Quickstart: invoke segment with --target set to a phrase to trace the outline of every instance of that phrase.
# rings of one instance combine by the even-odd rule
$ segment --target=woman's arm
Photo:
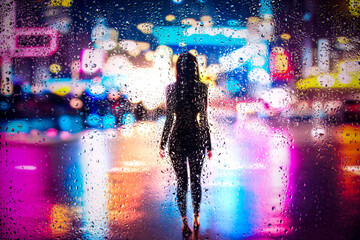
[[[209,152],[212,150],[211,142],[210,131],[208,120],[208,113],[207,109],[208,105],[208,88],[205,84],[204,91],[204,98],[205,96],[204,102],[204,106],[202,107],[202,111],[201,115],[203,116],[204,126],[203,125],[204,129],[205,135],[204,137],[206,150]]]
[[[168,141],[168,140],[173,123],[174,117],[174,105],[173,100],[174,96],[172,96],[173,94],[171,90],[171,86],[166,89],[166,119],[162,134],[160,146],[161,151],[162,150],[164,150]]]

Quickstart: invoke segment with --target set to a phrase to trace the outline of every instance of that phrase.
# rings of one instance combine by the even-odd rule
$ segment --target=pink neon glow
[[[19,28],[15,29],[16,46],[15,47],[12,57],[40,57],[49,56],[53,54],[57,51],[58,47],[58,32],[50,28],[44,27],[46,28]],[[34,46],[28,47],[20,47],[18,46],[18,42],[17,40],[19,36],[24,36],[22,35],[35,36],[49,36],[51,40],[49,46],[33,47]]]
[[[63,130],[60,134],[60,138],[63,140],[70,140],[71,139],[73,135],[71,133],[64,131]]]
[[[38,168],[36,166],[26,165],[22,165],[20,166],[16,166],[13,168],[20,170],[35,170]]]
[[[51,128],[46,131],[46,135],[50,137],[56,137],[57,135],[57,130],[53,128]]]
[[[101,70],[104,65],[106,59],[106,55],[105,51],[97,49],[83,49],[81,53],[81,62],[80,66],[81,66],[80,70],[88,74],[92,74],[97,72]]]
[[[7,239],[21,238],[22,239],[34,239],[44,239],[49,238],[50,230],[46,221],[49,215],[49,209],[51,209],[51,204],[45,198],[45,192],[52,187],[50,181],[44,181],[44,179],[49,179],[55,174],[50,166],[43,163],[51,161],[47,155],[49,151],[49,147],[45,146],[31,147],[26,147],[22,144],[10,143],[6,146],[3,145],[3,141],[0,142],[4,148],[0,150],[4,160],[0,162],[0,172],[2,179],[0,182],[0,194],[5,201],[0,210],[1,216],[7,216],[1,220],[5,227],[16,228],[16,235],[13,235]],[[29,221],[30,218],[34,218],[38,221]],[[8,153],[5,155],[5,150]],[[38,229],[44,229],[41,231]]]

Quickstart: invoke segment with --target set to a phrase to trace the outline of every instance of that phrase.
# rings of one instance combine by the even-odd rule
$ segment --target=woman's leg
[[[190,175],[191,189],[192,198],[194,211],[194,216],[198,216],[199,215],[201,199],[202,195],[201,182],[201,175],[205,154],[204,156],[205,152],[204,150],[200,150],[195,152],[189,156]]]
[[[184,154],[178,153],[173,152],[175,151],[170,151],[170,156],[177,180],[177,202],[181,216],[182,218],[186,217],[186,210],[187,206],[186,201],[186,197],[188,186],[188,177],[187,170],[186,157]]]

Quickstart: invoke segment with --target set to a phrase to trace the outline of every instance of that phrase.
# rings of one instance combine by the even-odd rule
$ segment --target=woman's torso
[[[185,147],[194,147],[199,145],[203,145],[202,121],[200,120],[204,118],[202,115],[206,112],[205,107],[206,95],[207,93],[205,84],[199,83],[194,86],[195,98],[189,102],[185,101],[181,103],[181,106],[177,105],[178,104],[175,91],[176,91],[174,84],[171,87],[171,91],[168,97],[171,97],[172,99],[174,119],[173,128],[171,133],[170,140],[172,142],[176,141],[179,144]]]

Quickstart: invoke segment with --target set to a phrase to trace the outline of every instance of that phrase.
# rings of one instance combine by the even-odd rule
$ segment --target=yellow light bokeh
[[[342,36],[337,38],[338,43],[342,44],[346,44],[349,43],[349,38],[345,37],[346,36]]]
[[[149,51],[145,53],[145,59],[150,62],[154,60],[154,56],[155,52],[153,51]]]
[[[84,106],[83,105],[82,99],[81,101],[79,98],[72,98],[70,101],[70,106],[75,109],[80,109]]]
[[[282,39],[289,40],[291,37],[291,35],[287,33],[285,33],[280,36]]]
[[[207,15],[206,16],[202,16],[200,19],[203,24],[204,27],[212,27],[213,25],[212,17]]]
[[[58,74],[61,70],[61,66],[58,64],[54,64],[56,63],[52,64],[51,64],[49,68],[50,72],[53,73]]]
[[[55,94],[59,96],[64,96],[68,94],[71,90],[70,86],[62,86],[52,91]]]
[[[137,25],[137,29],[141,31],[142,33],[147,34],[152,34],[153,29],[154,25],[150,23],[142,23]]]
[[[50,4],[53,6],[57,6],[70,7],[72,6],[73,2],[72,0],[51,0]]]
[[[257,17],[249,17],[248,20],[248,24],[259,23],[260,21],[261,20]]]
[[[67,233],[71,230],[72,220],[70,212],[68,208],[68,207],[60,205],[54,205],[51,210],[50,219],[50,225],[51,231],[53,235],[63,235]]]
[[[358,16],[360,16],[360,0],[350,0],[349,3],[349,8],[351,15]]]
[[[203,16],[199,19],[202,21],[212,21],[212,17],[208,15],[204,15],[206,16]]]
[[[191,18],[184,18],[186,19],[182,19],[181,24],[186,25],[188,25],[195,26],[197,22],[195,19]]]
[[[277,54],[275,60],[275,71],[281,74],[285,73],[288,70],[289,66],[288,61],[288,57],[284,54]]]
[[[73,1],[71,0],[63,0],[62,2],[62,6],[67,7],[71,7],[73,3]]]
[[[175,20],[176,18],[174,15],[170,14],[166,16],[165,19],[167,21],[171,22]]]
[[[360,143],[360,135],[359,126],[344,125],[338,128],[340,129],[337,132],[337,137],[341,144],[351,144],[358,146]]]
[[[61,0],[51,0],[50,4],[53,6],[60,6],[62,2]]]
[[[360,76],[360,70],[357,63],[359,59],[355,60],[349,61],[343,61],[338,64],[337,68],[337,72],[328,74],[318,74],[307,78],[301,79],[296,83],[296,89],[303,90],[315,88],[329,88],[342,89],[340,88],[349,89],[360,89],[360,84],[359,80]],[[331,85],[326,86],[322,86],[325,84],[321,84],[321,80],[326,78],[333,78]]]
[[[140,50],[143,51],[148,50],[150,48],[150,44],[147,42],[137,42],[137,44]]]
[[[334,84],[330,86],[326,87],[323,86],[319,83],[318,78],[325,75],[323,75],[310,77],[310,78],[303,79],[299,80],[296,84],[296,87],[300,90],[304,90],[314,88],[347,88],[360,89],[359,76],[351,76],[351,79],[349,83],[341,83],[338,79],[338,74],[329,74],[329,76],[333,77],[335,80]]]

